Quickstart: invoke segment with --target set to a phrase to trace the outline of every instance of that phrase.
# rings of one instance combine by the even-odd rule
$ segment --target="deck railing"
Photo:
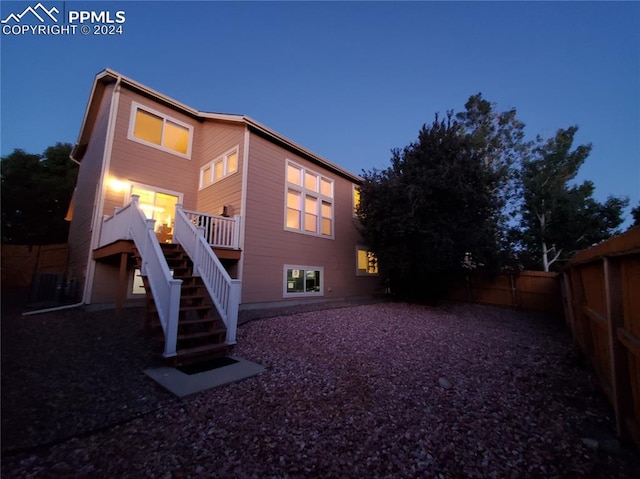
[[[116,208],[113,216],[104,219],[99,240],[99,246],[104,246],[118,240],[133,240],[142,261],[141,274],[147,277],[165,337],[164,357],[176,356],[177,331],[178,325],[181,285],[182,281],[173,279],[157,238],[154,229],[155,220],[147,220],[139,204],[139,196],[133,194],[131,203],[123,208]]]
[[[196,227],[204,227],[205,238],[209,245],[215,247],[239,249],[240,224],[241,218],[239,215],[232,217],[227,217],[215,215],[209,215],[194,211],[182,210],[190,222]]]
[[[177,205],[175,219],[173,240],[182,246],[193,262],[194,266],[193,274],[201,277],[227,329],[226,344],[235,344],[237,327],[238,307],[240,301],[241,281],[236,279],[232,279],[212,250],[209,239],[205,238],[206,230],[205,226],[194,226],[194,212],[185,212],[181,205]],[[198,215],[202,218],[207,215]],[[234,245],[224,245],[230,247]]]

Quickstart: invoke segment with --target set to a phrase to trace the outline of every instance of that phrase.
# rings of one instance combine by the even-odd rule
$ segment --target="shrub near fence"
[[[516,309],[536,311],[558,314],[562,313],[562,307],[560,285],[558,274],[535,271],[524,271],[517,275],[509,274],[501,274],[495,277],[485,277],[477,275],[472,275],[466,284],[458,286],[450,296],[450,299],[497,306],[510,307]]]
[[[615,409],[618,434],[623,438],[631,439],[640,447],[640,225],[621,235],[579,253],[573,257],[563,272],[563,294],[567,321],[577,344],[597,372],[602,386]]]

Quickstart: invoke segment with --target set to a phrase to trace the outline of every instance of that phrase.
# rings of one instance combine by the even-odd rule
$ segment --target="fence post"
[[[582,273],[579,266],[571,269],[572,277],[572,283],[574,287],[575,311],[575,321],[576,329],[579,333],[576,337],[583,353],[587,359],[588,363],[593,367],[597,369],[597,365],[594,358],[594,350],[590,319],[585,312],[586,303],[585,298],[585,290],[583,282]]]
[[[518,299],[516,281],[517,281],[513,272],[509,274],[510,280],[512,303],[513,309],[518,309]]]
[[[562,272],[562,287],[563,297],[565,316],[565,321],[567,322],[575,342],[576,333],[575,320],[573,297],[572,289],[571,276],[566,272]]]
[[[629,378],[629,368],[627,352],[617,336],[619,327],[623,327],[624,313],[623,306],[621,273],[619,259],[603,257],[604,267],[605,293],[606,300],[610,358],[613,402],[615,412],[617,432],[620,437],[626,438],[627,430],[625,426],[625,419],[631,415],[632,407],[632,394]]]

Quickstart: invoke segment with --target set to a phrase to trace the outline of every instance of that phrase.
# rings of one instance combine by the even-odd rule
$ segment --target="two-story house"
[[[69,277],[75,280],[83,303],[93,305],[126,305],[147,301],[149,309],[161,322],[165,337],[165,356],[171,357],[189,349],[207,348],[193,338],[223,330],[221,343],[234,344],[238,310],[310,301],[327,301],[372,295],[379,285],[375,260],[360,240],[353,215],[360,178],[246,116],[200,112],[107,68],[96,76],[72,159],[79,164],[78,182],[71,210]],[[181,323],[204,322],[210,323],[190,331]],[[214,318],[204,309],[215,307]]]

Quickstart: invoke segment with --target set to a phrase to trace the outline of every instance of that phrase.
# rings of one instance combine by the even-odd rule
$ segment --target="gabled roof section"
[[[330,170],[356,183],[360,183],[362,178],[325,159],[260,123],[245,115],[230,114],[207,112],[202,112],[148,87],[111,69],[106,69],[96,75],[77,142],[71,154],[71,159],[79,163],[84,155],[90,137],[92,133],[99,107],[107,86],[113,84],[125,87],[200,121],[212,120],[244,124],[252,132],[312,162]]]

